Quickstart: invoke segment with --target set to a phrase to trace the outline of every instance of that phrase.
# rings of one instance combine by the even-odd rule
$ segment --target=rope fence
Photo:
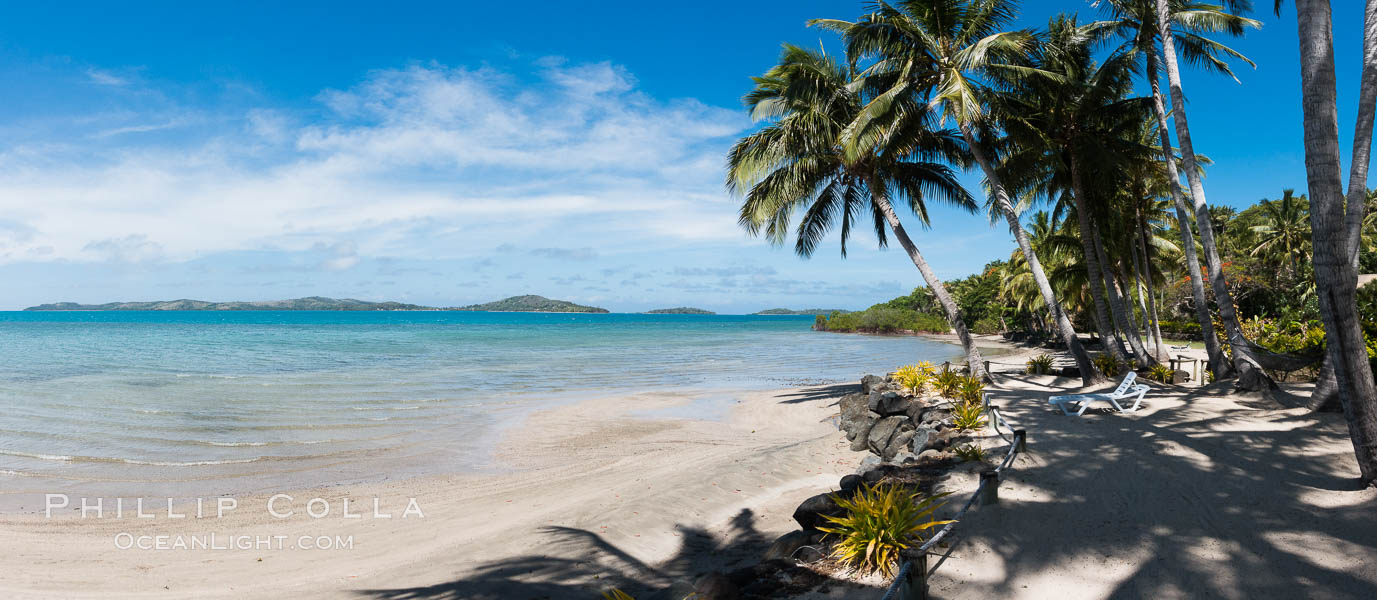
[[[881,600],[924,600],[928,598],[927,581],[936,568],[928,570],[927,559],[929,550],[949,535],[971,507],[978,501],[983,505],[998,503],[999,474],[1011,466],[1017,454],[1026,451],[1026,431],[1022,429],[1011,429],[1007,420],[1001,415],[997,406],[989,404],[989,394],[983,394],[983,403],[990,418],[990,425],[1000,437],[1011,445],[999,466],[981,472],[978,486],[958,512],[951,518],[952,522],[947,524],[914,552],[914,556],[904,562],[894,580]],[[1001,425],[1010,429],[1012,439],[1000,431]]]

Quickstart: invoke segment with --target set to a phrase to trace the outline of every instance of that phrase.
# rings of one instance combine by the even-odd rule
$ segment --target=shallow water
[[[662,390],[689,394],[694,400],[674,409],[646,412],[647,417],[719,418],[730,404],[733,392],[848,380],[918,360],[944,361],[959,356],[956,346],[919,338],[827,334],[810,331],[813,317],[432,312],[281,312],[0,312],[0,508],[20,492],[96,492],[109,495],[176,496],[212,495],[496,468],[488,452],[500,430],[530,410],[586,396]]]

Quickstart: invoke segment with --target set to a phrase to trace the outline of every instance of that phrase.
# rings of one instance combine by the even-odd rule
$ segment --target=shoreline
[[[494,565],[561,555],[571,561],[595,548],[612,548],[638,566],[591,567],[549,583],[580,595],[617,584],[607,579],[609,572],[624,571],[627,590],[639,581],[664,585],[664,571],[647,566],[668,562],[687,551],[686,540],[718,539],[716,550],[691,561],[700,569],[747,557],[724,549],[743,536],[771,539],[796,527],[789,515],[799,499],[831,488],[863,458],[851,452],[828,419],[834,412],[835,385],[742,393],[720,421],[637,414],[671,409],[692,399],[649,393],[596,398],[533,412],[495,445],[494,456],[513,471],[499,474],[434,475],[370,484],[343,484],[290,490],[291,502],[278,498],[277,508],[295,509],[289,518],[278,518],[266,511],[269,494],[245,495],[222,517],[195,518],[194,508],[182,503],[171,510],[188,518],[167,517],[167,506],[157,505],[153,518],[79,518],[75,496],[65,514],[48,519],[40,512],[0,514],[0,588],[12,597],[269,597],[286,593],[309,598],[357,597],[368,590],[422,588],[456,582],[497,593],[513,582],[490,573]],[[119,549],[118,536],[283,536],[287,538],[353,536],[353,548],[344,550],[208,548],[159,550]],[[318,519],[303,513],[314,497],[331,505],[330,514]],[[424,516],[400,517],[412,497]],[[346,497],[356,518],[338,516]],[[373,515],[373,498],[392,519]]]

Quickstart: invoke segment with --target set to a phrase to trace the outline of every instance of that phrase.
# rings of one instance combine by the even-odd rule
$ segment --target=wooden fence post
[[[998,472],[993,469],[985,469],[980,472],[980,482],[982,485],[980,499],[981,506],[996,504],[998,503],[998,491],[999,479]]]
[[[1027,453],[1026,434],[1026,430],[1022,429],[1014,429],[1016,452],[1023,453]]]

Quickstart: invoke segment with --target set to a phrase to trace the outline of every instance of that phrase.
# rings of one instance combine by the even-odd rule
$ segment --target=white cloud
[[[609,63],[571,65],[552,60],[525,74],[429,64],[372,72],[356,86],[319,93],[317,111],[262,105],[232,114],[208,114],[200,122],[233,126],[178,131],[176,141],[133,142],[127,134],[175,126],[180,115],[207,113],[205,107],[177,106],[130,116],[131,125],[113,128],[85,115],[72,115],[71,123],[86,123],[88,144],[74,144],[69,137],[0,148],[0,209],[8,221],[0,234],[0,264],[21,261],[183,261],[220,252],[265,249],[305,251],[347,243],[350,251],[324,258],[321,268],[343,270],[375,256],[439,258],[480,255],[512,238],[525,248],[539,235],[539,247],[580,249],[585,260],[652,238],[659,247],[703,239],[743,239],[720,183],[721,159],[731,136],[750,125],[742,114],[691,100],[660,101],[636,90],[634,77]],[[90,80],[105,85],[129,85],[129,81],[106,71],[89,70]]]

